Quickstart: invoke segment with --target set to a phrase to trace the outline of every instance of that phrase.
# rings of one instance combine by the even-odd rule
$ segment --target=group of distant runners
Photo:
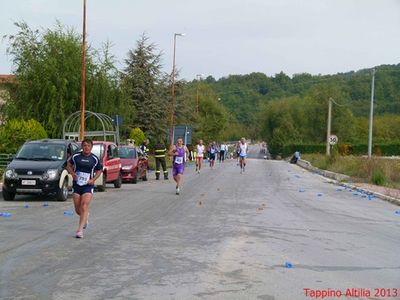
[[[76,232],[76,238],[83,238],[83,230],[88,227],[89,205],[92,199],[94,188],[94,182],[101,176],[103,168],[102,164],[98,157],[92,153],[93,143],[91,139],[86,138],[82,142],[82,151],[73,155],[68,159],[67,168],[68,173],[73,177],[73,185],[72,189],[73,195],[73,201],[76,213],[80,216],[79,221],[78,228]],[[183,138],[178,138],[175,144],[170,146],[168,153],[173,159],[172,168],[173,177],[176,184],[176,194],[179,196],[184,172],[185,159],[189,156],[189,150],[183,143]],[[235,151],[238,158],[238,164],[240,167],[240,173],[245,172],[246,162],[246,158],[248,151],[248,146],[244,138],[240,138],[242,139],[237,143]],[[202,163],[206,149],[203,140],[199,140],[196,146],[196,155],[195,159],[196,167],[196,173],[199,174],[202,167]],[[210,144],[207,150],[211,168],[214,167],[215,160],[217,153],[217,148],[215,142]],[[227,146],[225,144],[222,151],[220,149],[220,158],[225,155],[225,151],[228,151]]]
[[[176,183],[176,194],[179,195],[182,178],[184,171],[184,166],[185,158],[189,156],[189,151],[185,144],[183,146],[183,139],[178,137],[176,144],[171,146],[168,154],[173,157],[173,166],[172,164],[173,177]],[[247,153],[248,151],[248,146],[244,138],[242,138],[237,144],[235,149],[239,162],[240,169],[240,173],[243,173],[245,170]],[[204,145],[203,140],[200,139],[196,146],[196,153],[195,160],[196,168],[195,170],[198,175],[202,167],[202,164],[206,150]],[[215,142],[211,142],[207,150],[209,162],[210,167],[213,168],[215,163],[217,152],[218,154],[218,149]],[[223,161],[225,156],[225,152],[229,150],[224,143],[220,148],[219,153],[219,159]]]

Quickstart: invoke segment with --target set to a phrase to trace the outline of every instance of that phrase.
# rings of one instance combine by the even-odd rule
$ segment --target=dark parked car
[[[119,146],[119,154],[121,159],[122,167],[122,181],[136,183],[138,179],[142,179],[143,181],[147,181],[147,177],[148,161],[147,157],[138,149],[132,146]]]
[[[74,153],[80,150],[80,146],[72,140],[44,139],[43,140],[29,141],[24,143],[6,169],[3,176],[3,186],[2,190],[4,200],[14,200],[16,194],[30,194],[53,195],[60,201],[66,201],[68,197],[68,193],[72,186],[72,177],[66,170],[67,159]]]

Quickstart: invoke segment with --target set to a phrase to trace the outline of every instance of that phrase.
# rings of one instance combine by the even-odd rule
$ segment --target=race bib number
[[[175,164],[182,164],[183,162],[183,157],[176,157],[175,160]]]
[[[78,185],[81,186],[87,185],[90,178],[90,173],[80,172],[78,172],[76,173],[78,177],[77,182]]]

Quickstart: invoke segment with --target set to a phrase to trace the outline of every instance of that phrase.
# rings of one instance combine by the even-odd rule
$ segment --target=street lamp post
[[[197,107],[196,105],[197,116],[199,113],[199,86],[201,79],[203,75],[204,74],[198,74],[196,75],[197,81],[196,97],[196,101]]]
[[[372,156],[372,141],[373,125],[374,105],[374,97],[375,77],[375,67],[372,71],[372,75],[371,92],[370,114],[369,127],[369,131],[368,150],[368,158],[371,158]]]
[[[82,56],[81,77],[81,120],[80,133],[79,137],[81,142],[84,138],[85,126],[85,93],[86,71],[85,73],[86,65],[86,13],[86,0],[84,0],[83,3],[83,25],[82,46]]]
[[[170,105],[170,144],[173,144],[174,140],[173,134],[174,120],[174,105],[175,85],[175,66],[176,46],[176,37],[179,36],[184,36],[184,34],[182,33],[174,33],[174,37],[173,54],[173,59],[172,78],[171,98]]]
[[[332,99],[330,96],[329,100],[328,111],[327,129],[327,135],[326,140],[327,138],[326,145],[326,155],[329,156],[330,156],[330,144],[331,128],[331,124],[332,106]]]

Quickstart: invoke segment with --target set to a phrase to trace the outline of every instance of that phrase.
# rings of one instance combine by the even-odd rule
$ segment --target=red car
[[[142,179],[143,181],[147,181],[147,177],[148,161],[146,155],[141,154],[141,151],[132,146],[119,146],[119,155],[121,160],[122,168],[122,180],[128,182],[137,183],[138,179]]]
[[[115,188],[120,188],[122,183],[121,166],[121,161],[118,152],[118,148],[115,143],[106,141],[93,141],[92,153],[99,157],[103,165],[103,171],[102,175],[95,181],[95,185],[98,191],[104,191],[107,183],[113,183]]]

